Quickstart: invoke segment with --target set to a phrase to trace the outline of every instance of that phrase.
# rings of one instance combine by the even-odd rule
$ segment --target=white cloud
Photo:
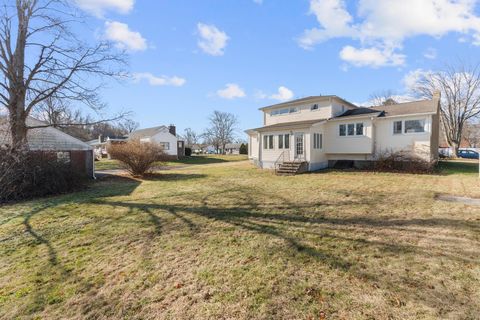
[[[409,72],[403,77],[402,82],[404,86],[406,91],[412,91],[417,85],[420,79],[421,79],[432,72],[430,71],[421,69],[417,69]]]
[[[214,25],[209,25],[201,23],[197,23],[197,29],[200,37],[198,41],[198,46],[206,53],[210,55],[216,56],[220,56],[224,54],[224,50],[226,46],[229,39],[228,35],[224,32],[220,30]]]
[[[350,24],[353,19],[346,9],[345,4],[342,0],[310,0],[310,13],[315,15],[318,22],[323,28],[316,28],[305,30],[304,35],[299,40],[299,45],[308,50],[316,44],[335,37],[346,37],[353,36],[354,32]]]
[[[263,2],[263,0],[253,0],[254,2],[254,3],[258,4],[262,4]]]
[[[114,11],[120,13],[125,14],[129,12],[133,9],[134,0],[75,0],[76,3],[81,9],[91,13],[99,17],[103,16],[106,11]]]
[[[260,90],[256,90],[254,97],[259,100],[266,99],[276,100],[280,101],[284,101],[292,99],[294,95],[293,91],[284,86],[280,86],[278,89],[277,93],[272,94],[268,94]]]
[[[435,60],[437,56],[437,52],[436,49],[432,48],[428,48],[424,53],[425,54],[423,54],[425,58],[433,60],[434,58]]]
[[[355,66],[360,67],[367,66],[377,68],[383,66],[398,66],[403,65],[405,61],[405,57],[403,54],[395,53],[393,49],[381,49],[373,47],[371,48],[362,48],[358,49],[351,46],[345,46],[341,51],[339,55],[341,59]]]
[[[439,38],[449,33],[458,33],[463,37],[467,36],[474,45],[480,45],[480,17],[475,14],[475,7],[478,1],[470,0],[405,0],[401,1],[395,0],[358,0],[356,8],[349,12],[344,0],[310,0],[310,13],[315,15],[320,26],[312,29],[305,30],[303,35],[299,39],[299,45],[306,49],[311,48],[317,44],[333,38],[350,38],[360,42],[362,47],[368,47],[400,49],[407,38],[423,35]]]
[[[226,99],[230,99],[241,98],[245,97],[246,95],[243,89],[238,85],[233,83],[228,83],[225,88],[217,91],[217,95],[222,98]]]
[[[106,21],[105,24],[105,38],[115,43],[118,48],[134,51],[142,51],[147,49],[147,44],[146,40],[139,32],[131,31],[128,25],[126,24],[114,21]]]
[[[176,76],[171,77],[165,76],[154,76],[153,74],[149,73],[134,73],[133,76],[135,82],[139,82],[142,80],[147,80],[150,85],[155,86],[174,86],[178,87],[183,86],[186,82],[185,78],[181,78]]]
[[[293,99],[294,95],[293,91],[292,91],[286,87],[282,86],[280,86],[277,93],[270,96],[269,97],[270,99],[282,101]]]

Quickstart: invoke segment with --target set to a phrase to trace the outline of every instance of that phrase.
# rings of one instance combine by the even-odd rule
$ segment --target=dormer
[[[354,109],[358,107],[351,103],[336,96],[312,96],[310,97],[304,98],[265,107],[260,109],[264,114],[264,125],[271,125],[281,123],[301,121],[312,120],[318,119],[319,120],[329,119],[339,115],[350,109]]]

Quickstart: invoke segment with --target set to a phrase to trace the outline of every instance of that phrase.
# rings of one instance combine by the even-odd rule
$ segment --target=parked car
[[[459,150],[458,153],[458,157],[462,158],[471,159],[479,159],[479,153],[475,151],[471,150]]]

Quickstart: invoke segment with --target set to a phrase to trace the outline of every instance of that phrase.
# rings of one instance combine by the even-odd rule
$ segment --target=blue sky
[[[372,93],[380,90],[391,89],[402,95],[408,95],[408,86],[419,73],[438,68],[459,58],[474,62],[480,53],[480,20],[476,1],[430,0],[391,0],[377,1],[305,0],[289,1],[267,0],[204,0],[200,1],[172,0],[141,1],[125,0],[77,0],[78,5],[90,15],[88,22],[93,38],[103,37],[111,40],[129,53],[132,79],[118,83],[112,80],[101,93],[111,112],[127,109],[134,112],[134,119],[144,127],[174,123],[180,131],[188,127],[200,132],[206,127],[208,115],[214,110],[231,112],[238,116],[241,130],[262,125],[262,117],[257,108],[287,99],[320,94],[335,94],[355,103],[365,103]]]

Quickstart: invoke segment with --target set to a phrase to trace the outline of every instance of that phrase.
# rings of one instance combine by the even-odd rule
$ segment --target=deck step
[[[277,176],[278,175],[295,175],[299,173],[300,173],[301,169],[305,167],[306,162],[285,162],[281,164],[280,165],[276,171]]]

